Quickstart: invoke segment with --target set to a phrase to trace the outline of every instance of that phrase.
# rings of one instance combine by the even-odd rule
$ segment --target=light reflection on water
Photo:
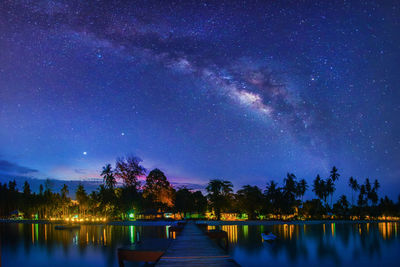
[[[1,266],[69,266],[117,266],[117,258],[116,251],[118,247],[134,243],[139,235],[141,239],[152,238],[167,238],[168,231],[167,227],[161,226],[116,226],[94,225],[82,225],[80,229],[68,230],[55,230],[54,225],[46,224],[34,224],[0,223],[1,255]]]
[[[398,253],[400,249],[400,238],[398,234],[399,223],[384,222],[378,223],[339,223],[320,224],[286,224],[269,226],[265,225],[224,225],[220,228],[227,232],[230,245],[230,253],[237,262],[244,266],[258,266],[262,265],[283,266],[308,266],[367,265],[397,266]],[[117,266],[116,249],[121,246],[134,243],[138,238],[138,234],[142,239],[151,238],[175,238],[175,231],[169,236],[168,226],[122,226],[82,225],[80,229],[63,231],[55,230],[54,225],[40,224],[10,224],[0,223],[1,249],[1,266],[44,266],[49,265],[61,267],[66,266]],[[272,244],[262,241],[261,236],[262,232],[272,232],[280,239]],[[208,229],[215,229],[219,227],[209,226]]]
[[[400,250],[400,239],[397,233],[399,223],[388,222],[376,223],[339,223],[313,224],[287,224],[268,226],[238,225],[225,225],[220,228],[227,232],[230,245],[230,252],[235,260],[243,266],[258,266],[266,264],[273,266],[310,266],[325,265],[329,266],[348,265],[358,266],[362,264],[368,266],[380,265],[391,266],[398,266],[397,257]],[[264,232],[273,232],[279,239],[273,243],[263,242],[260,234]]]

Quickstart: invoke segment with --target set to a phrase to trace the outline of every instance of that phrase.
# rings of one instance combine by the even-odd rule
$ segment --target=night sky
[[[146,168],[160,167],[173,182],[204,185],[210,179],[220,178],[232,181],[236,188],[249,183],[264,187],[271,178],[281,182],[288,171],[311,182],[318,173],[325,178],[334,164],[341,174],[335,194],[350,193],[347,183],[350,175],[362,181],[367,177],[380,180],[382,187],[379,193],[398,198],[400,183],[400,5],[398,1],[106,1],[77,1],[5,0],[0,4],[0,171],[4,181],[14,175],[39,178],[76,179],[97,178],[104,163],[114,163],[116,157],[131,154],[141,157]]]

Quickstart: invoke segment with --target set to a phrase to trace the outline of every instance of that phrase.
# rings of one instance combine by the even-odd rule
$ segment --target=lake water
[[[223,230],[227,231],[230,245],[229,252],[237,262],[243,266],[350,266],[399,266],[398,260],[400,251],[400,238],[398,234],[399,223],[329,223],[311,225],[237,226],[238,225],[222,226]],[[168,238],[167,226],[117,226],[83,225],[79,230],[65,231],[55,230],[53,225],[41,224],[0,223],[1,253],[1,266],[55,266],[60,267],[67,266],[71,267],[84,266],[117,266],[117,258],[116,251],[118,247],[136,242],[137,232],[142,239],[151,238]],[[261,233],[270,231],[278,236],[279,240],[273,244],[262,242]]]

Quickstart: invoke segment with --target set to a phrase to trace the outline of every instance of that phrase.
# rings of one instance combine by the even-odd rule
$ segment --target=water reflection
[[[151,238],[168,238],[168,232],[166,227],[156,226],[116,226],[94,225],[82,225],[80,229],[68,230],[55,230],[54,225],[42,224],[9,224],[1,223],[0,227],[2,266],[27,266],[43,266],[49,265],[58,266],[70,266],[72,263],[74,266],[117,266],[116,251],[118,247],[134,243],[140,235],[141,239]]]
[[[227,232],[230,245],[230,252],[237,262],[243,266],[259,266],[264,264],[284,266],[351,265],[381,265],[389,266],[397,264],[397,256],[400,249],[400,238],[398,234],[399,223],[385,222],[379,223],[335,223],[300,225],[286,224],[269,226],[265,225],[256,226],[248,225],[224,225],[219,228]],[[58,266],[116,266],[116,250],[119,246],[135,243],[138,239],[155,238],[175,238],[175,232],[169,232],[169,226],[162,227],[82,225],[80,229],[63,231],[55,230],[54,225],[40,224],[0,224],[2,266],[26,266],[27,264],[35,266],[45,266],[49,265]],[[277,242],[271,243],[263,242],[261,238],[262,232],[272,232],[279,237]],[[216,229],[215,225],[207,228]]]
[[[302,224],[298,225],[290,224],[267,226],[254,226],[248,225],[240,226],[232,225],[220,227],[227,232],[233,257],[243,266],[259,266],[260,262],[268,261],[270,265],[292,266],[319,265],[345,265],[354,264],[359,265],[363,263],[367,265],[384,263],[388,265],[395,265],[397,261],[396,257],[400,247],[400,239],[397,234],[398,223],[384,222],[386,223],[332,223],[308,225]],[[273,232],[280,239],[273,243],[263,242],[261,238],[261,232]]]
[[[223,227],[222,225],[222,230],[227,232],[228,236],[228,241],[232,244],[233,244],[237,243],[238,237],[238,226],[236,225],[224,225]],[[243,230],[244,236],[248,236],[248,226],[243,226]]]

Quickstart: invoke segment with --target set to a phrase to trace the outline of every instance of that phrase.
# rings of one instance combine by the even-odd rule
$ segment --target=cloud
[[[23,166],[19,165],[15,163],[10,162],[6,160],[0,160],[0,172],[11,174],[24,174],[37,173],[38,171],[38,170]]]
[[[87,174],[87,171],[84,169],[74,169],[74,172],[77,174]]]
[[[205,184],[190,183],[178,182],[174,182],[172,181],[171,183],[175,189],[186,188],[190,189],[191,190],[204,190],[206,186]]]

